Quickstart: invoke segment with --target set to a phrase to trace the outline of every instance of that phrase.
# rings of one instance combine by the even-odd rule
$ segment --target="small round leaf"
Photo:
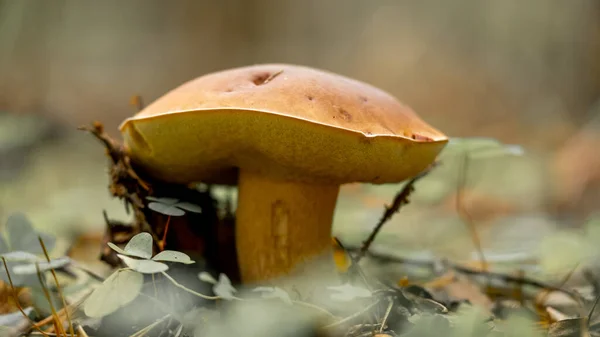
[[[54,259],[49,262],[45,261],[37,263],[39,268],[40,272],[49,271],[47,270],[56,269],[68,265],[72,260],[68,257],[59,257],[61,258]],[[36,263],[31,263],[27,264],[18,265],[13,268],[13,273],[20,275],[37,274]]]
[[[156,261],[160,261],[173,262],[187,264],[192,264],[196,261],[191,260],[191,259],[188,255],[181,252],[169,250],[166,250],[159,253],[152,258],[152,260]]]
[[[36,255],[29,252],[23,251],[12,251],[14,252],[9,252],[4,254],[0,254],[0,256],[5,258],[7,261],[24,262],[30,262],[41,261],[41,259]]]
[[[149,196],[145,198],[148,200],[153,201],[167,205],[172,205],[176,204],[179,200],[180,199],[172,198],[160,198]]]
[[[198,274],[198,276],[201,281],[213,284],[217,284],[218,282],[210,273],[206,272],[202,272]]]
[[[176,207],[173,205],[168,205],[157,202],[152,202],[148,204],[148,207],[152,210],[159,213],[170,216],[181,216],[185,214],[185,211]]]
[[[151,260],[142,260],[131,258],[125,255],[117,254],[118,257],[121,258],[128,267],[140,273],[149,274],[153,274],[161,272],[168,270],[168,266],[164,263],[158,262]]]
[[[127,245],[124,247],[125,255],[143,258],[148,259],[152,257],[152,247],[153,240],[151,234],[143,232],[138,234],[131,238]]]
[[[143,275],[131,270],[118,270],[108,278],[97,288],[93,292],[84,302],[84,311],[86,315],[93,318],[97,318],[105,316],[113,312],[134,300],[140,292],[143,285]]]
[[[214,293],[222,298],[226,300],[233,300],[235,296],[234,297],[234,293],[238,291],[233,287],[230,280],[225,274],[221,273],[219,276],[219,280],[218,282],[213,288]]]
[[[124,250],[119,247],[113,243],[112,242],[108,242],[107,245],[112,249],[118,253],[120,254],[127,255],[128,253]]]
[[[282,289],[278,287],[258,287],[252,290],[255,292],[260,292],[262,293],[262,297],[266,299],[271,298],[278,298],[280,299],[287,304],[291,304],[293,303],[288,293]]]
[[[175,206],[184,210],[196,213],[202,213],[202,208],[199,206],[195,204],[187,202],[180,202],[176,204],[175,205]]]

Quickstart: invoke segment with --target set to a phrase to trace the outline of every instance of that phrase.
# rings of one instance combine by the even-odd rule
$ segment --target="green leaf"
[[[186,254],[181,252],[169,250],[166,250],[159,253],[152,258],[152,260],[156,261],[160,261],[173,262],[187,264],[192,264],[196,261],[191,260],[191,258]]]
[[[84,312],[88,317],[97,318],[105,316],[128,304],[136,298],[140,292],[143,285],[143,275],[131,270],[118,270],[108,278],[97,288],[93,292],[84,302]]]
[[[282,289],[278,287],[258,287],[253,289],[254,292],[262,292],[261,296],[266,299],[273,298],[278,298],[280,299],[287,304],[291,305],[293,303],[288,293]]]
[[[210,273],[206,272],[202,272],[198,274],[198,276],[201,281],[213,284],[217,284],[218,282]]]
[[[153,240],[151,234],[145,232],[141,232],[130,239],[130,240],[124,248],[125,255],[148,259],[152,257],[153,245]]]
[[[152,202],[148,204],[148,207],[152,210],[159,213],[170,216],[183,216],[186,212],[178,208],[173,205],[167,205],[160,203],[156,202]]]
[[[336,291],[337,293],[330,295],[331,299],[339,301],[350,301],[356,298],[367,298],[372,296],[372,294],[369,290],[364,288],[351,285],[348,283],[338,286],[332,286],[328,287],[328,289]]]
[[[213,288],[214,293],[222,298],[226,300],[231,300],[235,298],[234,293],[238,291],[233,287],[230,280],[225,274],[221,273],[219,276],[219,278],[218,282]]]
[[[202,213],[202,208],[199,206],[195,204],[187,202],[180,202],[175,205],[175,206],[184,210],[196,213]]]

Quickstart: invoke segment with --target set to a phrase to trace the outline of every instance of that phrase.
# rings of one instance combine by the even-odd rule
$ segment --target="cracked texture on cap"
[[[307,67],[281,64],[266,64],[231,69],[202,76],[175,88],[123,123],[121,129],[134,162],[148,173],[162,180],[180,183],[203,181],[209,183],[235,183],[237,167],[285,179],[295,179],[309,182],[337,184],[355,182],[388,183],[402,181],[420,172],[433,162],[448,140],[444,134],[424,122],[416,113],[389,94],[368,84],[328,72]]]

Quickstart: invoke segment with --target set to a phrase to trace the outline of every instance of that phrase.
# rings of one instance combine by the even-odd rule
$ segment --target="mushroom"
[[[290,274],[304,262],[323,257],[333,267],[331,236],[332,222],[340,185],[353,182],[380,184],[400,182],[420,173],[433,162],[448,140],[445,135],[422,120],[416,113],[389,94],[368,84],[329,72],[302,66],[282,64],[263,64],[236,68],[208,74],[187,82],[164,95],[134,116],[125,120],[120,128],[133,162],[148,175],[167,182],[186,184],[197,182],[238,185],[238,207],[236,213],[236,242],[242,283],[260,282]]]

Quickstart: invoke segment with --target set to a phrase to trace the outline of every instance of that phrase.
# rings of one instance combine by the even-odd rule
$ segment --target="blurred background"
[[[426,121],[453,137],[484,137],[524,147],[524,156],[501,154],[471,160],[461,200],[472,216],[487,250],[502,253],[535,249],[545,235],[559,228],[581,227],[593,219],[600,206],[600,2],[595,0],[415,1],[308,0],[298,1],[267,0],[175,1],[142,0],[68,1],[0,0],[0,220],[2,224],[11,212],[24,211],[36,226],[66,238],[99,234],[103,227],[102,209],[115,218],[127,218],[120,202],[109,198],[106,160],[101,144],[75,127],[95,121],[103,122],[108,132],[119,138],[118,124],[137,110],[130,102],[132,95],[140,95],[146,104],[183,82],[209,72],[256,63],[279,62],[300,64],[325,69],[365,81],[388,91],[417,111]],[[414,254],[426,253],[468,258],[474,249],[465,221],[456,213],[457,177],[464,169],[462,156],[449,154],[442,167],[418,184],[413,202],[395,217],[378,240],[379,246]],[[343,188],[336,215],[335,233],[349,242],[359,242],[379,219],[384,204],[389,203],[400,186],[351,185]]]

